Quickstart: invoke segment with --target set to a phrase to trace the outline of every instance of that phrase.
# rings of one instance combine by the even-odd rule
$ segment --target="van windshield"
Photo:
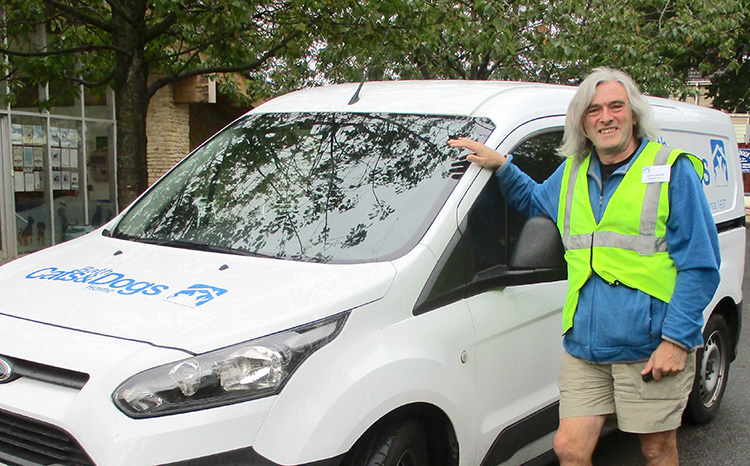
[[[347,263],[389,260],[404,254],[418,243],[457,182],[450,174],[451,164],[464,156],[446,144],[450,137],[463,136],[485,141],[495,126],[487,119],[464,117],[391,114],[317,113],[277,113],[249,115],[220,132],[183,161],[133,206],[112,232],[117,238],[183,247],[313,262]]]

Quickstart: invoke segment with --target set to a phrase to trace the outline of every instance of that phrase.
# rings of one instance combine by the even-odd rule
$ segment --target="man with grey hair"
[[[679,465],[676,434],[694,379],[696,348],[702,346],[702,313],[718,287],[720,258],[717,233],[702,186],[703,165],[695,156],[654,143],[656,133],[649,106],[630,77],[619,71],[598,67],[583,81],[568,108],[563,143],[559,150],[568,159],[540,185],[519,170],[508,157],[478,142],[463,138],[451,139],[449,145],[470,150],[467,160],[495,170],[503,195],[514,208],[527,216],[546,215],[557,223],[563,242],[568,270],[568,290],[563,310],[564,353],[559,381],[560,397],[560,424],[553,444],[561,465],[590,465],[595,447],[607,417],[615,414],[620,430],[638,434],[647,465]]]

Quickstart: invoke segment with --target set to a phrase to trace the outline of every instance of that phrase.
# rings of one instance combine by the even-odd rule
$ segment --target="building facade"
[[[76,98],[64,105],[41,111],[32,103],[48,98],[50,91],[48,87],[38,88],[38,95],[18,95],[17,105],[0,107],[0,260],[5,260],[58,243],[91,227],[103,224],[116,214],[116,139],[113,92],[109,91],[101,95],[93,95],[81,87]]]

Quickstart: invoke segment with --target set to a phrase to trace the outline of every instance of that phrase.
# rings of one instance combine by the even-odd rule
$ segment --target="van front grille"
[[[88,456],[78,442],[62,429],[24,416],[0,410],[0,464],[4,463],[12,465],[54,465],[77,466],[94,466],[93,462]]]

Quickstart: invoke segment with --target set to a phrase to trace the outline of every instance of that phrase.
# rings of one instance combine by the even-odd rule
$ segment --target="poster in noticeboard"
[[[24,164],[24,148],[21,146],[13,146],[13,163],[14,171],[22,171]]]
[[[51,127],[48,134],[44,126],[38,125],[12,124],[11,129],[13,184],[15,192],[42,192],[45,188],[45,170],[52,169],[52,178],[48,182],[53,190],[80,190],[80,179],[78,171],[80,165],[79,156],[79,131],[74,128]],[[46,148],[49,141],[49,154]]]
[[[61,143],[60,136],[60,128],[56,127],[52,127],[50,131],[50,145],[53,147],[60,147]]]
[[[52,174],[52,189],[55,190],[61,190],[62,188],[62,179],[61,172],[59,171],[53,171]]]
[[[17,124],[11,124],[11,139],[13,145],[23,145],[23,125]]]
[[[70,172],[70,189],[73,190],[78,190],[79,188],[79,175],[77,171],[72,171],[74,172]]]

